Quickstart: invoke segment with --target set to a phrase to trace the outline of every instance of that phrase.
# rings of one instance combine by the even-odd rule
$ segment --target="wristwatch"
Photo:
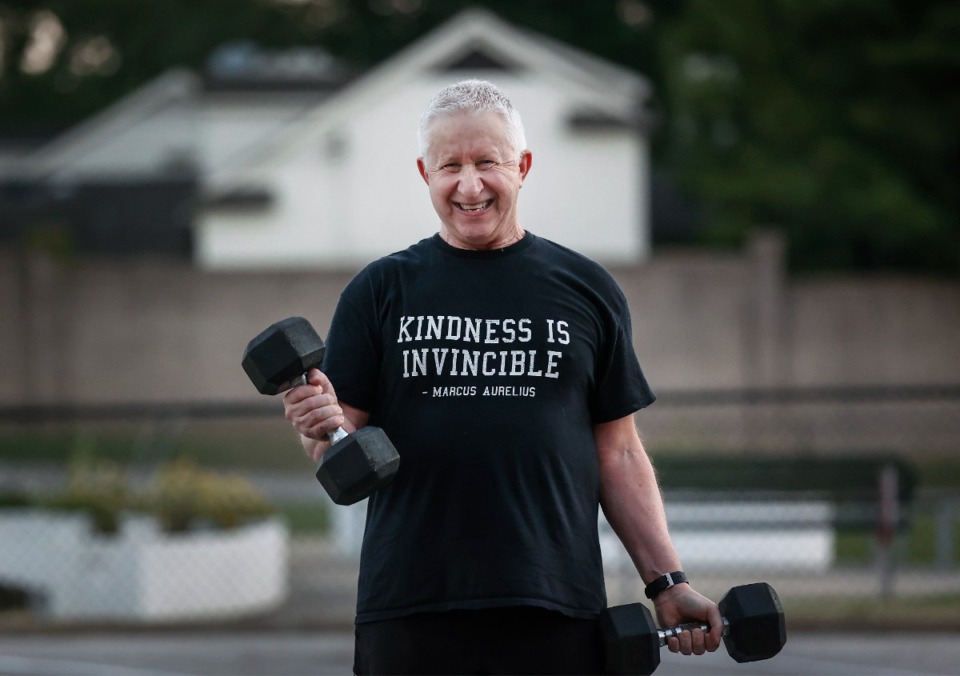
[[[645,587],[645,596],[649,599],[653,600],[662,592],[677,584],[688,582],[687,577],[683,571],[674,571],[660,576]]]

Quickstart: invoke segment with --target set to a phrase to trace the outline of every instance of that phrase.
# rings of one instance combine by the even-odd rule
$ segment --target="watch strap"
[[[660,576],[646,586],[644,592],[647,598],[653,600],[662,592],[677,584],[688,582],[687,577],[683,571],[674,571]]]

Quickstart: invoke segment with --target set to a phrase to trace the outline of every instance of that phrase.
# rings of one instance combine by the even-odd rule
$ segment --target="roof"
[[[312,111],[281,131],[278,135],[249,148],[247,154],[220,173],[210,178],[217,184],[229,183],[248,169],[301,148],[306,135],[347,122],[366,107],[374,105],[383,97],[385,91],[406,86],[413,74],[445,71],[458,63],[485,60],[510,68],[519,68],[535,72],[537,76],[565,89],[578,88],[590,92],[590,105],[577,113],[574,124],[647,128],[650,119],[645,107],[652,94],[652,86],[646,78],[632,71],[531,31],[516,27],[484,9],[473,8],[465,10],[353,82]]]
[[[114,138],[143,124],[144,120],[166,114],[180,114],[192,110],[201,83],[193,73],[182,69],[175,69],[165,73],[95,116],[77,125],[42,146],[26,158],[18,169],[22,177],[41,178],[52,177],[89,155],[101,145],[104,135]]]

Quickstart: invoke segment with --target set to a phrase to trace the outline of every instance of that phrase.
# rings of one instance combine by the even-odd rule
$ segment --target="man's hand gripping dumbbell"
[[[243,356],[242,366],[260,393],[272,395],[304,385],[319,387],[321,392],[310,395],[333,399],[326,405],[339,407],[332,385],[320,371],[312,372],[320,365],[325,349],[323,342],[308,322],[300,317],[291,317],[272,325],[249,342]],[[326,432],[331,446],[322,452],[322,461],[315,474],[335,504],[347,505],[360,501],[391,481],[399,467],[399,455],[382,429],[364,426],[349,434],[340,426]],[[319,439],[322,435],[308,429],[311,420],[303,420],[301,433],[310,432],[309,436]]]
[[[784,613],[778,595],[769,584],[761,582],[733,587],[718,604],[723,620],[723,641],[731,658],[740,663],[769,659],[778,653],[786,643],[786,631]],[[601,621],[607,659],[606,674],[652,674],[660,662],[660,649],[672,638],[680,636],[684,631],[709,631],[709,626],[687,624],[661,630],[657,629],[650,611],[643,604],[636,603],[606,609],[602,614]]]

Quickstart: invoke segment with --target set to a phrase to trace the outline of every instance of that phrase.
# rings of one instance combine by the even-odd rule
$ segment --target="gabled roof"
[[[653,91],[648,79],[629,70],[539,34],[516,27],[484,9],[473,8],[464,11],[361,77],[274,137],[254,147],[228,169],[210,178],[217,184],[227,183],[250,168],[297,150],[307,134],[315,134],[348,121],[360,111],[375,104],[388,91],[406,86],[414,74],[428,72],[442,72],[463,64],[467,66],[481,62],[508,70],[521,69],[535,72],[538,77],[555,83],[561,88],[589,92],[590,107],[577,112],[582,118],[625,126],[645,128],[649,122],[644,106]]]
[[[53,177],[59,172],[69,171],[71,167],[103,145],[106,141],[142,125],[146,119],[172,112],[176,114],[192,108],[195,103],[201,80],[189,71],[178,69],[167,72],[100,113],[70,129],[41,147],[25,159],[20,168],[21,175],[39,179]]]

